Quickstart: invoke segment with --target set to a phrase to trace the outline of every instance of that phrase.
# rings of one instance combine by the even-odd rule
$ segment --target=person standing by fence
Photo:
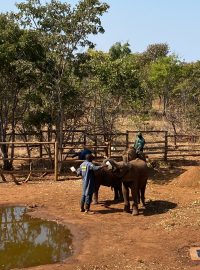
[[[80,151],[73,154],[72,157],[73,158],[77,156],[79,160],[85,160],[86,159],[86,155],[91,154],[92,154],[92,151],[90,150],[84,145],[83,148],[84,149]]]
[[[95,176],[94,171],[95,171],[107,166],[107,165],[100,166],[96,166],[91,162],[94,160],[94,156],[91,154],[87,154],[86,156],[86,160],[81,164],[79,169],[77,171],[77,175],[81,175],[82,177],[82,194],[80,206],[80,211],[83,212],[88,213],[92,213],[92,214],[94,213],[90,211],[90,206],[92,201],[92,197],[95,190]]]
[[[137,157],[140,158],[140,155],[144,156],[143,155],[143,151],[145,143],[145,138],[144,140],[143,136],[141,132],[139,132],[136,138],[134,145],[135,150],[136,150]]]

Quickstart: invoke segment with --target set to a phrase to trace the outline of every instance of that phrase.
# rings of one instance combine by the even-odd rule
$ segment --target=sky
[[[129,42],[132,52],[141,52],[145,50],[149,44],[162,43],[168,43],[170,47],[171,53],[175,53],[183,60],[188,62],[200,60],[200,32],[199,28],[200,24],[200,0],[103,0],[111,6],[107,13],[102,16],[102,24],[105,30],[104,35],[100,34],[97,36],[91,38],[96,44],[96,49],[106,51],[116,42]],[[20,0],[0,0],[0,12],[12,11],[16,11],[15,2],[23,2]],[[64,1],[73,5],[79,2],[77,0],[68,0]]]

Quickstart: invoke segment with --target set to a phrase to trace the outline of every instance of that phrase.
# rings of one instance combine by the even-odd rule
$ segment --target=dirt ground
[[[36,217],[40,217],[50,219],[66,225],[71,231],[74,237],[73,247],[75,252],[71,258],[62,263],[35,267],[28,269],[88,270],[98,270],[102,269],[109,270],[119,269],[121,270],[132,269],[157,270],[180,269],[195,270],[200,269],[200,264],[191,261],[189,254],[189,247],[200,246],[200,187],[182,187],[177,184],[177,176],[192,168],[189,166],[182,166],[176,167],[172,166],[159,171],[148,182],[146,193],[147,205],[146,209],[140,208],[140,216],[133,216],[123,212],[123,203],[116,204],[112,201],[113,195],[111,189],[106,187],[100,187],[100,204],[91,206],[95,213],[94,215],[89,215],[79,212],[79,202],[81,194],[81,180],[75,180],[61,181],[55,182],[50,180],[36,181],[32,181],[26,184],[19,186],[12,183],[0,183],[0,205],[10,204],[15,205],[28,205],[33,207],[30,214]]]

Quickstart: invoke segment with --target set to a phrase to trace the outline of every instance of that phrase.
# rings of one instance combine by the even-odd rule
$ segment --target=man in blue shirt
[[[91,154],[92,154],[91,150],[87,149],[85,146],[82,148],[84,149],[78,152],[71,156],[74,157],[78,156],[78,159],[81,160],[85,160],[86,159],[86,155]]]
[[[92,213],[94,212],[90,212],[90,205],[92,201],[92,196],[95,190],[95,178],[94,171],[98,170],[108,165],[99,166],[95,166],[92,162],[94,158],[95,157],[91,154],[87,154],[86,156],[86,160],[81,164],[79,169],[77,170],[77,174],[80,175],[82,175],[82,189],[81,208],[80,210],[81,212],[90,213],[88,212]]]

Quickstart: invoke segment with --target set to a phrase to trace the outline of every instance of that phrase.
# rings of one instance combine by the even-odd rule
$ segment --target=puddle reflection
[[[55,222],[42,220],[37,218],[33,218],[26,214],[26,210],[25,207],[4,207],[0,209],[0,269],[4,270],[34,266],[58,262],[64,260],[72,254],[72,236],[69,230]]]

